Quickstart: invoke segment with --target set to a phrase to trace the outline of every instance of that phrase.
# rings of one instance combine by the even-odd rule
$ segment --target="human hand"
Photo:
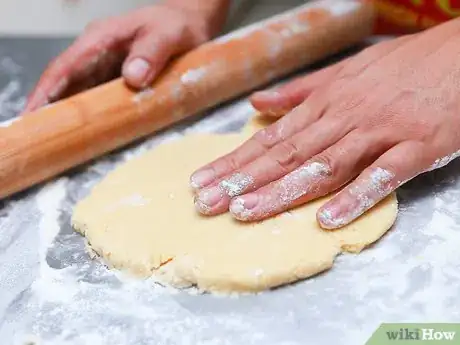
[[[229,0],[198,0],[186,2],[175,0],[170,0],[161,4],[139,9],[124,15],[93,22],[89,25],[81,36],[65,51],[49,64],[29,98],[25,110],[27,112],[33,111],[42,106],[114,78],[121,72],[127,83],[133,88],[143,88],[149,85],[162,70],[170,59],[207,41],[221,29],[224,21]]]
[[[325,195],[346,186],[317,211],[317,219],[324,229],[337,229],[349,223],[368,210],[402,184],[423,172],[445,165],[460,153],[460,26],[460,21],[456,20],[425,32],[372,46],[341,64],[300,80],[275,92],[255,94],[252,99],[254,106],[262,111],[278,114],[296,107],[272,125],[260,131],[237,149],[200,169],[191,176],[191,186],[196,189],[195,205],[202,214],[214,215],[229,210],[235,218],[245,221],[260,220]]]

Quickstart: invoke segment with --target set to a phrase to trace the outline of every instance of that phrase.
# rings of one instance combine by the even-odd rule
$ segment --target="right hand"
[[[177,2],[184,5],[175,5],[174,1],[139,9],[122,16],[114,17],[91,23],[80,37],[65,51],[49,64],[29,98],[24,112],[31,112],[45,105],[112,79],[121,73],[128,85],[137,89],[147,87],[161,71],[170,59],[207,41],[221,29],[225,13],[214,13],[223,6],[208,10],[198,10],[199,6],[188,6],[183,2]]]

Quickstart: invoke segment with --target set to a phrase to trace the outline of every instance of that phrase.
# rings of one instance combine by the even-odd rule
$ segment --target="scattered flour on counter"
[[[19,80],[11,80],[7,85],[0,90],[0,119],[7,119],[12,117],[21,112],[25,104],[26,100],[25,96],[20,96],[21,92],[21,88]]]
[[[38,225],[39,237],[39,273],[38,277],[32,286],[32,290],[37,298],[47,301],[58,301],[64,303],[70,303],[76,292],[75,280],[72,285],[67,284],[63,281],[62,276],[58,271],[50,267],[47,262],[47,255],[50,247],[61,229],[58,220],[62,211],[60,207],[66,196],[66,186],[68,182],[68,178],[62,178],[54,182],[47,184],[38,194],[36,198],[38,208],[42,215]]]
[[[207,117],[192,125],[187,127],[184,131],[185,134],[194,133],[220,133],[228,131],[228,128],[235,126],[235,128],[231,128],[235,131],[241,127],[256,111],[247,99],[243,99],[234,102],[230,105],[221,107],[221,109],[217,113]]]
[[[16,63],[13,59],[7,56],[5,56],[0,58],[0,71],[1,71],[8,74],[8,75],[13,74],[18,74],[22,72],[22,67]]]
[[[335,273],[338,284],[329,294],[333,303],[337,303],[344,294],[341,287],[348,282],[354,286],[353,292],[349,295],[355,299],[353,313],[364,323],[366,332],[362,329],[358,332],[345,331],[344,343],[348,344],[365,342],[367,335],[372,333],[381,322],[400,322],[409,320],[413,322],[426,322],[431,319],[441,323],[460,319],[460,310],[456,313],[446,313],[452,302],[457,300],[460,292],[459,284],[454,282],[460,281],[460,221],[460,179],[453,180],[441,189],[446,180],[438,178],[434,185],[427,177],[416,180],[410,188],[403,186],[399,194],[402,205],[395,229],[389,233],[369,251],[365,251],[355,258],[356,262],[352,264],[348,262],[346,257],[339,257],[343,270]],[[428,191],[423,197],[418,196],[417,208],[404,203],[407,196],[415,195],[418,188]],[[340,330],[343,326],[338,322],[328,326],[332,329]],[[364,274],[360,273],[368,266],[373,267]],[[403,303],[397,308],[398,303]]]
[[[131,345],[164,344],[185,345],[204,344],[211,345],[234,344],[304,344],[306,339],[315,344],[331,344],[338,339],[345,345],[363,343],[381,322],[422,321],[452,321],[455,316],[453,302],[458,300],[458,284],[453,283],[460,281],[460,269],[456,268],[460,259],[460,234],[456,224],[460,214],[460,180],[446,183],[443,189],[439,187],[446,179],[438,178],[422,202],[419,197],[416,206],[411,199],[420,189],[418,185],[400,188],[401,213],[395,228],[371,249],[357,256],[341,255],[334,271],[295,285],[256,295],[233,298],[187,293],[157,285],[153,279],[139,281],[120,272],[108,270],[96,260],[90,261],[81,246],[83,239],[69,228],[70,206],[75,203],[66,201],[66,194],[84,188],[81,179],[61,179],[46,186],[37,196],[37,204],[42,214],[40,224],[40,275],[31,288],[31,297],[25,309],[32,318],[17,330],[18,337],[13,345],[24,345],[24,340],[35,340],[37,345]],[[192,131],[221,128],[209,126],[203,119]],[[112,158],[103,169],[97,171],[98,176],[104,174],[116,163]],[[241,103],[241,115],[234,107],[235,119],[246,114],[248,107]],[[161,140],[180,135],[170,131]],[[128,158],[126,152],[118,155],[118,162]],[[52,267],[53,257],[64,267]],[[96,171],[88,169],[87,174],[94,177]],[[153,145],[149,140],[140,146]],[[425,180],[424,187],[431,184]],[[355,330],[352,325],[361,325]]]
[[[176,334],[173,320],[169,329],[155,325],[154,321],[160,317],[166,317],[174,308],[168,305],[168,309],[157,304],[158,310],[144,306],[142,301],[147,302],[158,299],[161,294],[173,294],[168,288],[156,287],[154,282],[150,280],[140,281],[117,272],[107,271],[105,267],[100,265],[90,273],[92,279],[101,279],[103,283],[93,283],[82,280],[82,273],[90,271],[93,263],[89,261],[82,265],[70,266],[58,269],[51,267],[48,261],[54,241],[60,237],[61,226],[59,221],[63,211],[62,206],[67,194],[68,178],[62,178],[45,186],[36,197],[37,204],[42,216],[38,227],[39,235],[39,275],[31,287],[32,299],[28,306],[29,310],[36,310],[36,316],[27,331],[17,339],[15,344],[23,345],[25,341],[35,341],[37,345],[53,345],[70,344],[74,345],[99,344],[136,344],[136,337],[146,333],[151,336],[158,334],[169,339]],[[123,325],[109,322],[95,323],[90,320],[97,319],[97,315],[105,315],[109,318],[132,318],[136,322],[143,320],[137,327],[143,328],[140,333],[138,329],[132,334],[126,332]],[[57,323],[62,327],[60,332],[49,334]],[[106,282],[117,278],[120,285],[112,286]]]
[[[15,335],[1,340],[9,345],[24,345],[27,340],[36,345],[212,345],[241,344],[262,345],[339,344],[350,345],[365,342],[381,322],[426,321],[459,321],[460,240],[460,178],[437,177],[432,181],[422,177],[399,189],[400,213],[395,228],[369,250],[357,255],[341,255],[332,271],[297,284],[252,296],[221,296],[201,295],[195,290],[184,292],[158,285],[151,279],[141,281],[103,266],[99,260],[90,260],[82,238],[70,228],[71,210],[76,201],[117,164],[141,154],[161,142],[178,139],[184,134],[199,132],[227,133],[238,130],[255,111],[246,99],[221,108],[209,116],[193,124],[179,125],[120,153],[115,153],[99,159],[84,171],[48,184],[36,195],[36,201],[24,206],[22,201],[9,203],[4,222],[24,231],[21,221],[31,215],[33,206],[39,209],[41,217],[26,219],[31,224],[29,232],[38,236],[16,249],[8,245],[8,238],[0,237],[1,241],[19,261],[23,252],[38,250],[37,277],[29,289],[14,290],[16,283],[0,291],[16,291],[6,315],[0,315],[0,334]],[[460,163],[445,170],[460,171]],[[23,273],[24,269],[20,262],[14,269]],[[425,195],[420,194],[421,188],[427,191]]]
[[[19,121],[22,118],[18,117],[15,117],[17,118],[13,118],[5,121],[0,122],[0,127],[6,128],[10,126],[14,123]]]
[[[34,341],[38,345],[101,345],[118,344],[122,345],[163,344],[187,345],[198,344],[218,345],[236,343],[231,339],[238,339],[239,334],[235,334],[236,330],[245,334],[244,339],[256,339],[250,324],[244,320],[245,315],[201,313],[199,290],[191,289],[184,292],[158,285],[154,279],[140,280],[114,270],[109,270],[97,260],[89,260],[87,251],[82,247],[84,239],[70,229],[71,206],[66,199],[71,196],[71,192],[89,188],[96,176],[104,175],[118,163],[131,158],[162,142],[179,139],[184,134],[172,129],[156,136],[129,150],[103,158],[88,168],[86,174],[91,177],[89,186],[85,182],[88,178],[71,180],[64,178],[45,186],[36,197],[37,207],[42,215],[39,224],[39,274],[30,289],[30,297],[26,306],[27,314],[34,316],[27,322],[20,325],[13,345],[24,345],[24,341]],[[219,298],[223,304],[227,300],[212,296],[207,296],[212,302]],[[182,305],[181,301],[194,302],[190,306]],[[217,332],[212,324],[220,328]]]
[[[61,178],[61,179],[46,185],[43,188],[38,194],[36,198],[39,210],[42,214],[41,220],[39,225],[40,239],[40,252],[42,255],[42,261],[48,249],[60,231],[60,227],[58,221],[57,221],[61,211],[59,207],[66,196],[66,186],[68,182],[68,178]]]
[[[6,56],[7,57],[0,57],[0,75],[5,75],[10,81],[0,89],[0,122],[5,119],[9,119],[20,113],[24,107],[27,98],[23,94],[23,92],[19,77],[22,72],[22,68],[12,59]]]

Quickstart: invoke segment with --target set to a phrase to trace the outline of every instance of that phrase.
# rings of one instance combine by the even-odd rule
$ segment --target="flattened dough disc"
[[[190,174],[197,168],[234,148],[248,136],[242,135],[196,135],[163,145],[117,168],[95,187],[90,196],[80,202],[74,210],[73,224],[76,229],[86,236],[92,248],[116,268],[125,269],[144,277],[154,275],[161,281],[180,287],[196,285],[202,290],[230,292],[257,291],[299,280],[330,268],[336,255],[344,250],[356,252],[380,238],[392,225],[397,215],[397,201],[395,195],[391,195],[371,211],[343,229],[331,232],[323,230],[316,224],[315,211],[327,200],[321,199],[276,217],[258,223],[246,224],[234,220],[228,213],[215,217],[200,216],[194,209],[192,196],[188,184]]]

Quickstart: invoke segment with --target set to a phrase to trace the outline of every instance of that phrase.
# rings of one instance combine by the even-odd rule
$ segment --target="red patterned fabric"
[[[460,15],[460,0],[371,0],[375,5],[377,10],[378,16],[375,29],[377,34],[393,34],[408,33],[422,30],[436,25],[456,17]]]

